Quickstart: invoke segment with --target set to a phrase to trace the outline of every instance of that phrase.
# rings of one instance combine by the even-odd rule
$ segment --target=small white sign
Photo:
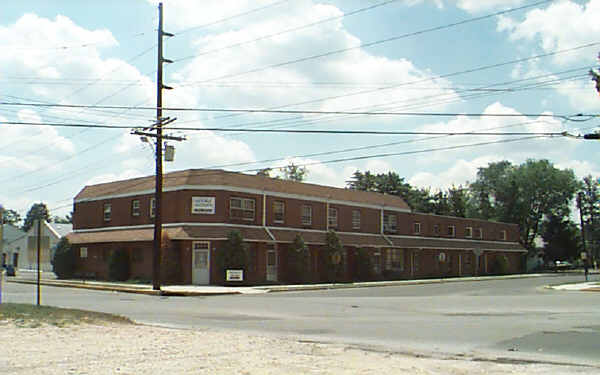
[[[226,280],[229,281],[243,281],[243,270],[227,270],[226,273]]]
[[[192,214],[215,214],[215,197],[192,197]]]

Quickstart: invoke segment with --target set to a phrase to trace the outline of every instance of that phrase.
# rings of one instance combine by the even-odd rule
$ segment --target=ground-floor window
[[[385,270],[398,271],[404,271],[404,253],[402,249],[386,249],[385,266]]]

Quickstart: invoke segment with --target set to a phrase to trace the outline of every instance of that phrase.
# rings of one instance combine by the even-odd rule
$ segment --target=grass
[[[4,303],[0,305],[0,324],[8,324],[12,323],[19,327],[28,328],[35,328],[45,325],[49,325],[59,327],[64,327],[81,324],[95,324],[100,325],[109,323],[132,324],[132,321],[124,317],[110,314],[88,311],[73,309],[66,309],[47,306],[40,306],[25,304]]]

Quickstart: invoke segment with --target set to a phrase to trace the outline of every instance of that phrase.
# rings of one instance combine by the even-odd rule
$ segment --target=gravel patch
[[[0,322],[0,374],[243,374],[419,374],[587,374],[600,373],[599,368],[562,366],[543,364],[508,364],[471,360],[418,358],[402,354],[364,350],[339,344],[314,343],[269,336],[259,336],[240,332],[209,330],[186,330],[112,323],[105,325],[82,324],[61,328],[47,325],[35,328],[22,328],[11,322]]]

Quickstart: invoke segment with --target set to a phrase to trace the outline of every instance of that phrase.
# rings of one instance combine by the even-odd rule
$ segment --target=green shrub
[[[69,241],[63,236],[55,246],[54,250],[54,254],[51,261],[53,271],[59,279],[65,279],[72,278],[74,274],[75,270],[75,259],[74,252]]]
[[[288,249],[287,255],[288,277],[288,281],[291,283],[304,283],[310,281],[310,255],[308,247],[306,246],[302,237],[298,234],[294,239],[294,241]]]
[[[246,274],[247,262],[247,244],[245,243],[241,232],[235,230],[228,233],[228,239],[224,246],[224,248],[216,253],[217,258],[216,262],[223,280],[226,280],[226,269],[244,270]]]
[[[130,276],[130,266],[129,253],[123,249],[118,249],[120,250],[113,251],[109,259],[109,279],[115,281],[127,281]]]
[[[370,256],[368,250],[362,248],[355,250],[355,279],[358,281],[369,281],[373,280],[374,276],[373,267],[372,261]]]
[[[506,274],[508,273],[509,263],[508,259],[506,255],[498,255],[500,256],[496,256],[493,265],[492,269],[494,274],[501,275]]]

